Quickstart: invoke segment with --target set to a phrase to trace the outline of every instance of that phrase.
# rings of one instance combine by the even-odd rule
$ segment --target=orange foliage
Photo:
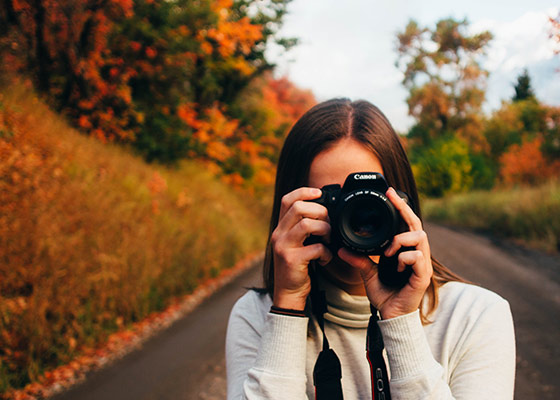
[[[227,9],[223,9],[225,13],[219,12],[220,20],[215,28],[208,29],[206,33],[206,38],[213,40],[217,45],[220,55],[225,58],[231,56],[237,51],[245,55],[249,54],[256,42],[262,38],[261,26],[251,24],[250,19],[246,17],[234,22],[225,20],[224,16],[227,16]]]
[[[198,113],[195,111],[196,104],[192,103],[186,103],[188,104],[183,104],[178,107],[177,112],[178,117],[187,125],[195,129],[200,129],[200,122],[197,118]]]
[[[230,138],[235,135],[239,124],[237,120],[233,119],[227,118],[222,111],[218,107],[214,107],[206,110],[207,120],[205,125],[204,123],[202,129],[204,129],[211,133],[211,136],[224,139]]]
[[[436,129],[442,129],[446,128],[447,119],[452,105],[451,100],[440,86],[436,84],[430,83],[419,88],[413,89],[407,101],[409,106],[409,114],[416,118],[421,122],[427,124],[434,124]]]
[[[520,145],[516,144],[510,146],[509,150],[500,157],[501,168],[500,173],[504,182],[509,185],[518,183],[525,184],[533,184],[545,181],[554,176],[560,176],[560,159],[553,162],[548,162],[542,154],[541,147],[543,142],[542,138],[538,137],[533,140],[526,141]]]
[[[231,65],[244,75],[249,75],[254,72],[254,68],[244,57],[233,57],[237,54],[245,56],[249,55],[258,41],[262,39],[262,26],[253,24],[248,17],[244,17],[238,20],[231,20],[231,8],[233,4],[233,0],[216,0],[211,3],[211,9],[215,12],[218,17],[218,21],[214,27],[197,32],[197,39],[200,43],[201,49],[206,55],[210,55],[216,50],[223,59],[231,59]]]
[[[269,74],[265,80],[266,84],[263,88],[263,98],[266,107],[275,111],[275,120],[272,122],[277,126],[290,126],[310,108],[316,103],[315,97],[310,90],[303,90],[294,85],[286,76],[278,79],[273,79]]]
[[[232,156],[232,152],[227,145],[222,142],[218,141],[213,141],[208,144],[206,150],[207,157],[211,159],[219,162],[223,162]]]
[[[147,185],[152,195],[156,195],[163,192],[167,189],[167,183],[165,179],[157,172],[154,172],[151,179],[150,180]]]
[[[306,111],[316,103],[315,99],[310,90],[301,90],[285,77],[278,79],[272,78],[271,74],[267,74],[256,83],[256,99],[252,99],[266,116],[264,125],[258,126],[241,126],[239,120],[231,118],[227,115],[225,106],[215,103],[212,107],[198,112],[196,103],[185,103],[178,107],[177,114],[183,122],[193,129],[193,137],[204,149],[203,153],[198,155],[215,165],[222,165],[234,159],[240,159],[254,170],[254,183],[258,185],[269,185],[273,183],[275,174],[273,162],[269,159],[270,155],[276,155],[279,151],[281,143],[277,136],[283,137],[289,127]],[[247,179],[234,170],[229,178],[224,178],[226,182],[238,186],[245,184]],[[251,132],[255,128],[259,132]],[[260,138],[252,137],[257,134]]]

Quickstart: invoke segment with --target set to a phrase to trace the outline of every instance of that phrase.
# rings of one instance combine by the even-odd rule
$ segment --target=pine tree
[[[512,99],[513,102],[523,101],[521,100],[535,99],[535,95],[532,87],[531,86],[531,82],[530,77],[526,68],[522,72],[518,77],[516,86],[514,84],[515,94]]]

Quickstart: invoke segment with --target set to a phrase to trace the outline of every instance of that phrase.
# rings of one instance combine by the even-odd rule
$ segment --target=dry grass
[[[85,346],[92,346],[104,340],[108,334],[165,307],[173,297],[190,292],[201,282],[230,266],[246,254],[264,247],[267,220],[262,203],[220,182],[197,163],[187,162],[173,170],[147,164],[117,146],[104,144],[80,134],[68,127],[64,119],[52,112],[24,85],[16,84],[0,88],[0,393],[12,387],[21,387],[47,370],[70,360]]]
[[[427,219],[439,222],[486,231],[496,235],[521,241],[529,246],[550,252],[560,252],[560,181],[552,180],[547,183],[536,187],[524,187],[504,188],[456,195],[441,199],[424,199],[423,204],[423,212]]]

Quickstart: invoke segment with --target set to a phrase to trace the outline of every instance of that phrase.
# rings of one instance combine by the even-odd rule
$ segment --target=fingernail
[[[322,192],[321,190],[317,188],[313,188],[312,190],[312,194],[318,196],[319,196],[323,193]]]

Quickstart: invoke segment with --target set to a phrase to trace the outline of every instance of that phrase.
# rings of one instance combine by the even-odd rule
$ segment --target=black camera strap
[[[312,311],[316,318],[323,335],[323,348],[318,357],[314,367],[313,376],[315,391],[315,400],[343,400],[341,381],[341,364],[339,359],[335,352],[330,348],[328,340],[325,333],[324,324],[324,315],[327,311],[327,305],[325,292],[319,289],[315,270],[310,267],[309,272],[311,280],[311,299]]]
[[[311,280],[311,298],[312,312],[317,320],[323,335],[323,348],[318,357],[314,367],[313,376],[316,400],[343,400],[341,380],[342,376],[340,360],[329,344],[324,327],[324,315],[327,311],[327,305],[325,292],[319,289],[316,274],[313,268],[308,268]],[[371,374],[372,400],[391,400],[386,364],[382,354],[384,346],[380,329],[377,322],[379,319],[377,311],[374,307],[370,305],[372,313],[368,324],[366,344],[366,354],[370,367]]]
[[[370,318],[368,326],[366,344],[366,352],[368,361],[370,366],[372,386],[372,400],[390,400],[391,398],[387,369],[383,355],[384,343],[378,323],[379,318],[377,309],[370,305],[372,315]]]

